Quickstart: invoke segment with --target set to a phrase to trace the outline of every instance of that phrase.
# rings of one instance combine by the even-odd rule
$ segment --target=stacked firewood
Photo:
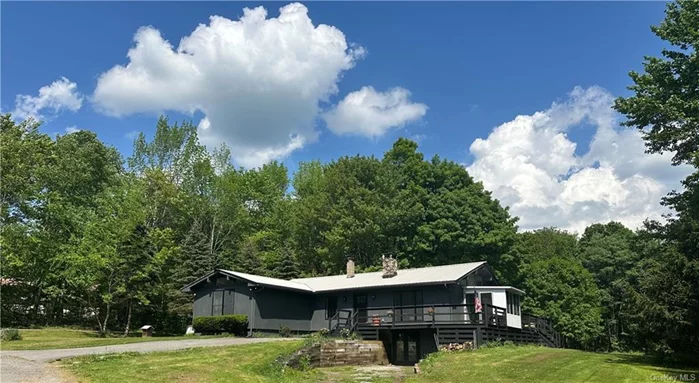
[[[466,342],[462,343],[450,343],[445,345],[441,345],[439,349],[441,350],[439,351],[445,351],[449,352],[454,351],[469,351],[474,349],[474,345],[473,342]]]

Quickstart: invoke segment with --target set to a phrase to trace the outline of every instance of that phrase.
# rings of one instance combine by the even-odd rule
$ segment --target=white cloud
[[[70,134],[78,132],[82,130],[76,126],[72,126],[65,128],[65,130],[66,134]]]
[[[323,116],[329,129],[337,134],[346,135],[358,135],[370,137],[378,137],[383,135],[391,129],[403,127],[407,123],[418,120],[426,114],[428,108],[425,104],[414,103],[409,100],[410,92],[402,88],[394,88],[386,92],[378,92],[372,87],[366,86],[357,91],[349,93],[339,104],[327,112]]]
[[[140,133],[141,132],[137,131],[133,130],[135,131],[130,131],[125,134],[124,133],[124,138],[125,138],[132,141],[138,137]]]
[[[522,115],[495,128],[486,139],[477,139],[470,145],[470,152],[476,158],[467,170],[506,205],[510,206],[512,214],[520,217],[520,229],[527,230],[548,226],[555,226],[579,232],[592,223],[617,220],[632,228],[640,226],[645,218],[659,219],[668,210],[659,204],[661,198],[674,188],[679,188],[679,181],[691,171],[686,167],[671,167],[670,162],[672,153],[646,155],[642,135],[633,128],[621,128],[618,123],[618,117],[612,108],[613,96],[601,87],[580,88],[576,87],[565,102],[553,104],[549,109],[529,115]],[[571,141],[566,134],[570,129],[584,129],[578,125],[593,127],[595,132],[587,152],[581,156],[575,154],[577,144]]]
[[[302,4],[294,3],[281,7],[279,18],[268,18],[265,8],[245,9],[239,21],[213,15],[208,25],[201,24],[189,35],[182,38],[176,50],[154,27],[139,28],[134,37],[135,45],[128,53],[129,62],[125,66],[117,65],[99,77],[93,100],[98,109],[109,115],[118,116],[144,112],[160,112],[168,110],[190,113],[201,111],[205,116],[198,128],[203,142],[211,146],[227,142],[236,161],[243,166],[256,166],[269,159],[282,157],[318,137],[313,122],[320,112],[319,103],[338,91],[337,84],[343,72],[353,67],[356,61],[366,53],[363,48],[348,44],[343,33],[333,26],[313,24]]]
[[[38,96],[24,95],[17,95],[15,101],[15,108],[12,113],[13,117],[20,119],[34,118],[40,121],[46,117],[42,114],[46,111],[50,111],[56,113],[66,110],[76,112],[81,108],[83,99],[82,95],[77,91],[77,84],[64,77],[62,77],[49,85],[44,86],[39,89]]]

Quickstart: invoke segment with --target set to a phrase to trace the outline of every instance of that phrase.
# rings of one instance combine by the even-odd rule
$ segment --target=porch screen
[[[424,307],[415,307],[423,305],[423,296],[421,290],[413,290],[409,291],[395,292],[394,295],[395,319],[396,322],[406,322],[423,321]]]

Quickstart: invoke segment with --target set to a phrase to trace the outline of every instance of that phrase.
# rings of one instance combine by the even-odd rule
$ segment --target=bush
[[[356,333],[351,330],[347,328],[344,328],[340,330],[340,337],[346,340],[355,340],[359,339],[359,337]]]
[[[196,317],[193,321],[193,326],[196,332],[199,332],[203,334],[216,334],[227,333],[235,335],[245,335],[247,328],[247,315],[223,315],[221,316],[214,316]]]
[[[0,329],[0,340],[5,341],[17,341],[22,340],[22,336],[19,330],[14,328],[6,328],[4,329]]]
[[[292,337],[291,336],[291,330],[289,327],[285,326],[280,326],[279,333],[280,336],[284,338]]]

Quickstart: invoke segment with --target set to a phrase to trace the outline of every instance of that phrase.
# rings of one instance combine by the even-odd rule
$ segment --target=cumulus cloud
[[[66,128],[65,129],[66,134],[70,134],[78,132],[82,130],[76,126],[70,126]]]
[[[44,86],[39,89],[38,96],[25,95],[21,94],[16,96],[15,103],[15,108],[12,113],[13,117],[20,119],[33,118],[39,120],[46,119],[45,112],[49,111],[55,114],[66,110],[76,112],[82,107],[83,96],[77,91],[77,84],[64,77],[62,77],[49,85]]]
[[[366,86],[357,91],[350,93],[332,109],[325,113],[323,117],[329,129],[337,134],[346,135],[358,135],[370,137],[376,137],[381,136],[391,129],[403,127],[407,123],[420,119],[426,114],[428,107],[423,104],[410,102],[410,91],[398,87],[385,92],[377,92],[372,86]]]
[[[269,19],[264,8],[245,9],[238,21],[219,16],[211,16],[208,25],[201,24],[189,35],[182,38],[176,50],[153,26],[138,29],[134,37],[135,46],[128,51],[128,64],[118,65],[100,75],[93,99],[98,110],[113,116],[170,110],[187,113],[202,112],[206,117],[199,122],[199,133],[204,144],[215,146],[223,142],[228,144],[236,161],[243,166],[257,166],[270,159],[282,157],[318,137],[313,122],[320,112],[319,104],[338,91],[337,84],[343,72],[351,68],[365,53],[363,48],[349,44],[341,31],[333,26],[313,24],[304,5],[295,3],[281,7],[279,17]]]
[[[553,226],[579,232],[592,223],[615,220],[633,228],[639,227],[645,218],[658,219],[668,211],[658,203],[671,189],[679,187],[679,181],[691,171],[686,167],[671,167],[670,162],[672,153],[647,155],[641,134],[636,129],[619,127],[618,116],[612,108],[613,96],[601,87],[582,88],[576,87],[564,102],[554,104],[547,110],[520,116],[495,128],[486,139],[477,139],[470,145],[470,152],[476,159],[467,169],[474,178],[481,181],[504,204],[510,206],[512,214],[520,217],[520,228],[524,230]],[[588,151],[581,155],[576,155],[576,145],[566,134],[573,129],[595,129]]]

